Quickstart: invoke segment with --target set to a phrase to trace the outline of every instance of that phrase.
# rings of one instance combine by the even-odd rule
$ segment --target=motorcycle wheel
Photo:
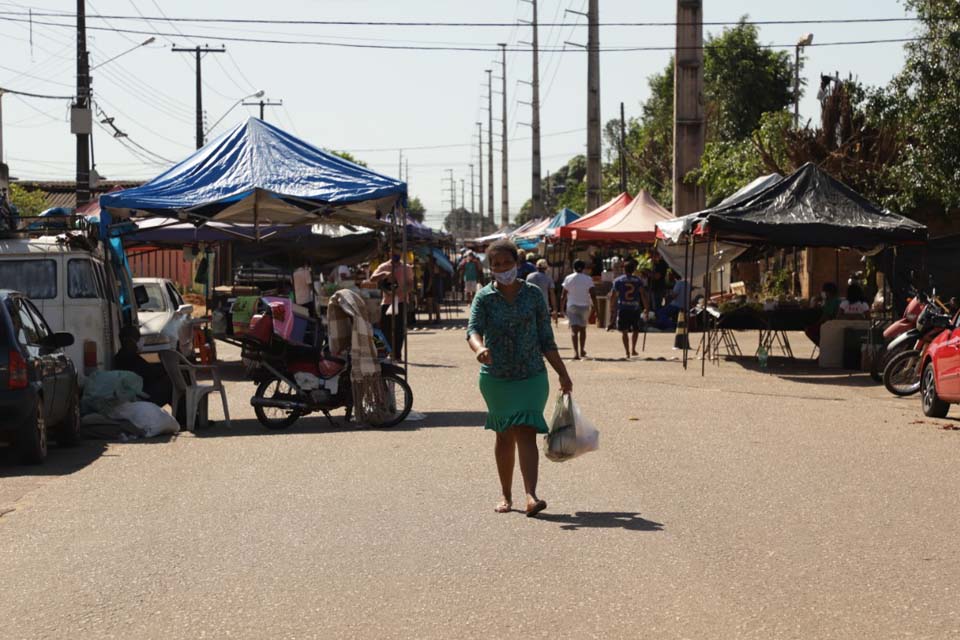
[[[921,354],[917,349],[911,349],[895,355],[889,361],[883,371],[883,382],[886,389],[894,395],[904,397],[919,393],[921,384],[921,376],[918,370]]]
[[[413,396],[412,391],[406,381],[395,373],[382,373],[382,380],[386,388],[387,399],[390,405],[389,409],[390,417],[382,422],[374,422],[369,425],[374,428],[389,428],[395,426],[405,420],[412,408]]]
[[[254,406],[255,413],[259,422],[268,429],[278,430],[288,428],[302,416],[301,412],[271,407]],[[256,398],[266,399],[297,400],[298,396],[295,390],[287,383],[275,377],[261,382],[258,386],[255,394]]]
[[[892,358],[906,350],[912,350],[912,345],[905,342],[892,349],[887,348],[875,359],[871,368],[870,376],[876,382],[883,383],[883,373],[887,365]]]

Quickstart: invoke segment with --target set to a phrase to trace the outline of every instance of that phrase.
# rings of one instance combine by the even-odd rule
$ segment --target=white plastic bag
[[[179,432],[179,424],[174,417],[153,403],[141,401],[124,403],[115,407],[109,412],[108,417],[117,420],[126,420],[140,429],[144,432],[144,437],[152,437],[163,434],[175,434]]]
[[[579,407],[569,394],[562,394],[557,400],[550,424],[550,430],[543,441],[543,450],[546,458],[556,462],[560,462],[572,459],[588,452],[597,450],[599,445],[599,433],[596,427],[584,417]]]

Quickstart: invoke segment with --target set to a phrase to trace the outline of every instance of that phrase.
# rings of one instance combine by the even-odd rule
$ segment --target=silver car
[[[180,293],[170,280],[159,278],[144,278],[133,278],[134,289],[144,288],[137,296],[139,305],[138,314],[141,336],[141,353],[152,353],[175,348],[188,357],[192,357],[194,352],[192,319],[193,305],[185,303]]]

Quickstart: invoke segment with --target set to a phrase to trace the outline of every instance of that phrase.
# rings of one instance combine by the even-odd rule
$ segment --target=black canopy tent
[[[927,240],[927,227],[898,214],[881,209],[844,184],[811,163],[807,163],[791,175],[743,198],[694,214],[686,239],[689,244],[690,263],[695,261],[698,245],[721,242],[751,246],[851,248],[872,253],[891,245],[920,245]],[[708,353],[710,345],[704,344],[704,354]],[[688,287],[687,309],[690,304]],[[710,294],[708,277],[707,298]]]
[[[823,247],[852,248],[868,251],[890,244],[920,244],[928,238],[926,226],[898,214],[881,209],[812,163],[807,163],[791,175],[746,199],[706,210],[698,214],[699,233],[729,241],[737,240],[789,247]]]

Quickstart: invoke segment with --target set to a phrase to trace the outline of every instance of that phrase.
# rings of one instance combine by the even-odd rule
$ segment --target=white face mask
[[[505,285],[511,285],[517,278],[518,269],[516,267],[504,272],[494,272],[493,274],[498,283]]]

